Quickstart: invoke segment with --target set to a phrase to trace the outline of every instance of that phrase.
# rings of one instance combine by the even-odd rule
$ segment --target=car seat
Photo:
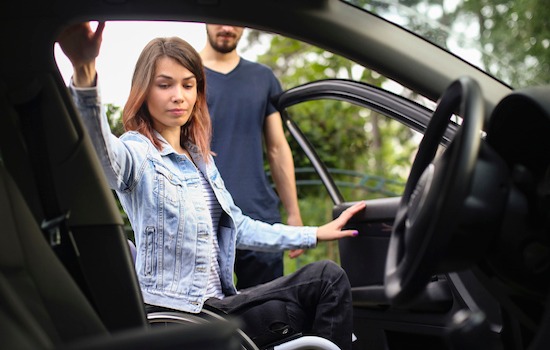
[[[42,234],[19,190],[2,164],[0,162],[0,221],[2,225],[0,232],[0,348],[5,349],[156,349],[194,348],[237,349],[239,342],[235,336],[236,326],[228,321],[212,322],[207,324],[172,327],[160,330],[147,327],[113,333],[108,330],[90,303],[52,251]]]

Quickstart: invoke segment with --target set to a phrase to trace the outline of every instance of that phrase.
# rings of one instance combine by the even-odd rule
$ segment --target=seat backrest
[[[240,348],[236,325],[231,322],[220,322],[183,327],[165,327],[151,332],[139,327],[112,334],[108,331],[84,294],[50,248],[20,192],[18,187],[4,167],[0,158],[0,274],[0,349],[20,350],[25,349],[33,350],[67,348],[78,350],[118,349],[150,349],[163,350],[188,349],[236,350]]]
[[[240,350],[240,344],[235,322],[219,321],[213,323],[182,327],[165,327],[151,332],[139,327],[112,334],[108,331],[89,301],[50,248],[20,192],[18,187],[4,167],[0,156],[0,274],[0,349],[21,350],[34,350],[68,348],[81,350],[116,349],[150,349],[163,350],[186,349]]]
[[[67,223],[72,239],[61,240],[67,245],[75,247],[74,251],[78,253],[78,260],[72,254],[58,257],[68,270],[100,317],[102,322],[110,332],[140,327],[148,327],[141,294],[123,228],[123,222],[112,193],[106,181],[92,145],[87,136],[67,90],[62,81],[58,82],[50,74],[37,74],[23,86],[9,87],[0,79],[0,151],[5,168],[14,180],[36,223],[42,223],[56,217],[51,215],[70,213]]]
[[[48,348],[52,345],[63,344],[86,337],[107,334],[107,330],[91,305],[47,244],[42,233],[15,183],[4,167],[0,163],[0,220],[2,228],[0,234],[0,329],[11,329],[19,325],[27,336],[26,340],[37,348]],[[0,337],[0,349],[13,349],[20,348],[21,343],[11,344],[7,342],[22,340]],[[11,335],[16,338],[17,331]]]

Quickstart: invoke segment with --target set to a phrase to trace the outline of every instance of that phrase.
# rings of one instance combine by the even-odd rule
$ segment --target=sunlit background
[[[127,22],[108,22],[104,31],[101,51],[96,63],[98,72],[103,103],[119,106],[124,106],[129,93],[131,78],[135,64],[140,53],[148,42],[157,37],[165,37],[178,36],[187,41],[198,51],[202,50],[206,41],[206,32],[204,23],[158,22]],[[70,63],[56,43],[55,50],[55,57],[64,80],[68,85],[72,72],[72,68]],[[240,44],[238,48],[239,55],[250,60],[255,60],[257,55],[265,51],[266,45],[259,44],[250,46]],[[92,29],[96,27],[97,23],[92,23]],[[247,35],[243,35],[244,42]]]

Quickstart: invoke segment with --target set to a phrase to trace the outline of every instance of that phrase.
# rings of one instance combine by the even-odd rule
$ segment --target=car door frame
[[[286,111],[286,109],[303,102],[325,99],[331,99],[343,101],[375,111],[398,121],[416,131],[423,133],[428,125],[433,111],[411,100],[386,90],[366,83],[343,79],[325,79],[311,82],[292,88],[273,98],[272,102],[281,114],[285,126],[309,159],[335,205],[340,205],[345,201],[331,176],[315,150],[298,126]],[[443,146],[448,145],[458,126],[451,122],[441,141]]]

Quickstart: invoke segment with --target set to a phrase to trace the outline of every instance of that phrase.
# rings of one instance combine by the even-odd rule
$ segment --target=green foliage
[[[124,127],[122,121],[122,111],[121,107],[110,104],[105,104],[104,108],[105,108],[107,116],[110,126],[112,133],[118,137],[124,133]]]
[[[484,65],[490,73],[517,87],[535,84],[547,84],[550,79],[550,54],[548,49],[550,45],[550,24],[548,20],[550,11],[547,0],[503,0],[496,2],[492,2],[481,0],[469,0],[456,9],[455,15],[469,16],[479,24],[480,30],[479,35],[482,47],[491,55],[484,56]]]
[[[419,16],[400,19],[408,29],[419,33],[441,47],[448,49],[451,35],[461,47],[470,47],[483,53],[480,64],[482,68],[499,79],[516,88],[532,85],[547,84],[550,80],[550,23],[548,19],[550,15],[550,7],[547,0],[458,0],[454,1],[432,0],[404,0],[390,1],[368,0],[348,0],[359,7],[374,11],[383,16],[386,12],[394,14],[404,8],[414,8]],[[443,25],[434,26],[436,21]],[[410,15],[412,11],[402,11]]]
[[[288,114],[296,123],[314,147],[327,168],[334,169],[333,177],[340,186],[341,193],[348,202],[383,196],[387,196],[387,192],[368,192],[366,188],[379,188],[380,179],[390,178],[396,181],[384,188],[391,188],[392,193],[401,194],[411,161],[410,157],[417,144],[411,131],[398,122],[391,120],[372,111],[342,101],[325,100],[302,103],[288,109]],[[305,43],[279,36],[271,36],[270,49],[264,54],[258,57],[259,62],[271,67],[285,90],[312,81],[335,78],[359,80],[380,87],[386,79],[374,72],[367,70],[345,58]],[[318,186],[299,186],[298,191],[301,213],[305,225],[317,225],[330,221],[333,204],[324,187]],[[289,273],[306,264],[316,260],[327,259],[339,262],[338,246],[337,242],[321,242],[316,248],[293,260],[285,256],[285,273]],[[311,168],[312,164],[293,139],[289,138],[295,162],[296,169]],[[297,183],[311,183],[319,177],[315,174],[297,172]],[[254,31],[249,37],[260,40],[264,34]],[[367,181],[367,174],[378,178],[371,177]]]
[[[298,125],[314,146],[320,157],[328,168],[345,169],[381,176],[388,176],[395,179],[404,180],[407,175],[402,172],[397,173],[387,164],[402,163],[406,166],[409,162],[408,158],[416,144],[409,129],[375,113],[341,101],[326,101],[321,102],[317,101],[304,103],[291,107],[288,111],[289,115]],[[305,43],[280,36],[272,35],[270,43],[270,50],[257,58],[259,62],[271,67],[285,90],[312,81],[335,78],[359,80],[379,87],[387,80],[378,74],[366,69],[343,57]],[[295,164],[297,168],[311,166],[305,155],[298,151],[298,147],[293,140],[289,140],[294,153]],[[258,42],[265,33],[254,32],[248,36]],[[401,151],[396,152],[395,144],[399,144]],[[396,154],[398,159],[392,159]]]

